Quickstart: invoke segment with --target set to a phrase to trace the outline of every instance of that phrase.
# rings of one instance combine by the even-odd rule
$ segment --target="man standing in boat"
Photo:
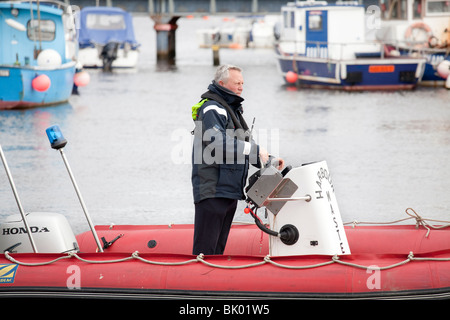
[[[244,81],[241,68],[230,65],[222,65],[217,68],[214,80],[209,86],[207,91],[201,96],[202,100],[192,107],[192,116],[195,122],[193,154],[192,182],[195,208],[195,216],[193,254],[223,254],[232,222],[236,209],[238,200],[245,200],[244,189],[247,179],[249,163],[258,167],[269,160],[269,155],[265,149],[257,145],[251,138],[251,133],[242,115],[242,104],[244,100],[241,96]],[[283,165],[283,160],[278,158],[280,170]]]

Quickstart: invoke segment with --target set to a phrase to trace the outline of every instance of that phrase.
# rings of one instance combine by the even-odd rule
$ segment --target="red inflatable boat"
[[[100,226],[96,228],[98,236],[109,242],[117,239],[102,252],[98,252],[95,241],[89,232],[78,235],[79,252],[57,254],[35,253],[6,253],[0,257],[0,293],[5,296],[50,296],[144,298],[178,299],[183,298],[244,298],[355,299],[371,299],[448,298],[450,294],[450,229],[428,230],[422,226],[407,225],[391,226],[367,226],[345,227],[352,254],[344,256],[326,256],[320,255],[273,257],[268,256],[268,235],[253,225],[233,225],[225,254],[221,256],[191,256],[193,225],[174,225],[170,226]]]
[[[93,226],[63,151],[66,141],[55,125],[46,130],[53,148],[59,150],[69,173],[91,230],[75,236],[65,217],[57,213],[24,213],[1,148],[0,154],[18,204],[20,215],[10,216],[0,224],[0,284],[0,294],[4,297],[93,297],[155,299],[215,299],[225,298],[272,299],[403,299],[450,298],[450,229],[444,226],[436,227],[430,226],[411,209],[407,209],[407,214],[416,219],[416,225],[343,226],[335,197],[333,184],[326,162],[318,162],[279,171],[269,164],[250,177],[246,190],[248,206],[246,210],[255,218],[256,224],[235,224],[231,229],[224,255],[216,256],[192,255],[193,225],[137,226],[129,225]],[[269,224],[261,221],[256,211],[265,206]]]

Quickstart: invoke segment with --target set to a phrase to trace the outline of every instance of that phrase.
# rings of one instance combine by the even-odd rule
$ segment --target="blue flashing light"
[[[67,141],[64,137],[58,125],[54,125],[46,129],[46,132],[52,148],[55,149],[60,149],[64,147],[67,143]]]

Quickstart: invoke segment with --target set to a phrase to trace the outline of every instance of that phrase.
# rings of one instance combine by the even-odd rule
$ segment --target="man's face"
[[[220,85],[240,96],[242,92],[243,88],[244,81],[243,78],[242,73],[237,70],[229,70],[229,77],[227,81],[226,82],[220,81],[219,82]]]

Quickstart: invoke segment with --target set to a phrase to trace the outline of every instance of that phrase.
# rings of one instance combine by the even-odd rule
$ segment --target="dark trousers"
[[[206,255],[219,255],[223,254],[237,205],[237,200],[224,198],[210,198],[201,201],[195,204],[195,216],[194,233],[193,254],[196,255],[202,253]]]

